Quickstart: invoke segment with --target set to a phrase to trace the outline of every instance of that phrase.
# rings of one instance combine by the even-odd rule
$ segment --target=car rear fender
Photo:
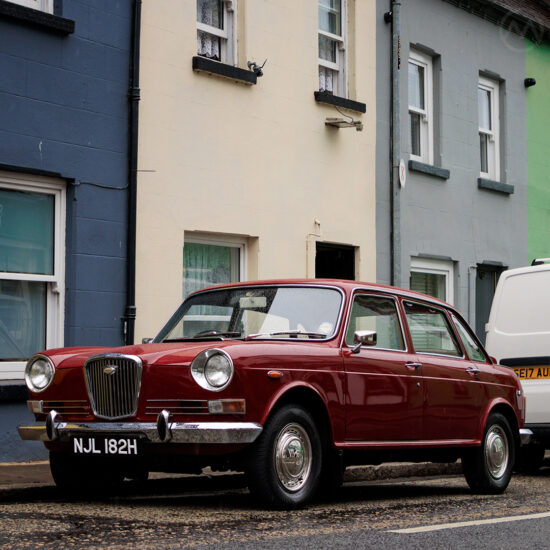
[[[516,444],[516,447],[519,447],[520,443],[519,431],[520,423],[517,413],[513,406],[501,397],[500,399],[496,399],[489,404],[485,411],[479,431],[479,440],[482,440],[484,431],[489,415],[493,413],[501,413],[508,421],[512,430]]]

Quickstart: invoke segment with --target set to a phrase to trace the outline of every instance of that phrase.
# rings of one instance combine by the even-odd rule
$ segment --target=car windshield
[[[323,340],[332,337],[336,331],[343,296],[337,289],[318,287],[264,286],[266,287],[238,287],[204,292],[193,295],[186,300],[161,331],[153,342],[170,342],[206,338],[229,338],[260,339],[264,338],[287,339],[304,339]]]

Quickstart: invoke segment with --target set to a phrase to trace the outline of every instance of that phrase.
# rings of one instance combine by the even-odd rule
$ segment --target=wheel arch
[[[488,409],[484,422],[483,429],[485,429],[486,424],[490,414],[495,413],[500,413],[506,418],[510,425],[513,434],[516,450],[519,448],[520,444],[519,429],[519,425],[517,416],[512,406],[506,402],[498,402]]]

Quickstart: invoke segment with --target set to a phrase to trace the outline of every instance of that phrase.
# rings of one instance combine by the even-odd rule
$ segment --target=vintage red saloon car
[[[269,506],[294,507],[305,504],[318,490],[325,491],[340,485],[345,466],[399,460],[446,461],[461,459],[466,479],[473,491],[502,492],[508,485],[522,432],[525,404],[521,386],[513,370],[494,364],[460,314],[444,302],[417,293],[379,285],[337,280],[287,280],[235,284],[204,289],[189,296],[151,343],[113,349],[85,347],[50,350],[33,356],[28,363],[25,376],[30,395],[29,406],[39,424],[18,428],[22,439],[43,441],[49,451],[52,474],[58,487],[84,490],[134,477],[146,478],[149,471],[198,472],[205,467],[246,471],[250,491]]]

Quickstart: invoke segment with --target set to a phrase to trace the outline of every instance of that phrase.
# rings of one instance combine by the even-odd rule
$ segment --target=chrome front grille
[[[152,415],[156,418],[162,410],[167,410],[174,415],[186,415],[209,414],[208,401],[206,400],[194,400],[172,399],[147,399],[145,406],[145,414]]]
[[[116,354],[106,354],[90,358],[85,365],[85,375],[90,401],[94,414],[99,417],[107,419],[116,419],[134,415],[137,410],[142,372],[142,364],[140,359],[135,356]]]

